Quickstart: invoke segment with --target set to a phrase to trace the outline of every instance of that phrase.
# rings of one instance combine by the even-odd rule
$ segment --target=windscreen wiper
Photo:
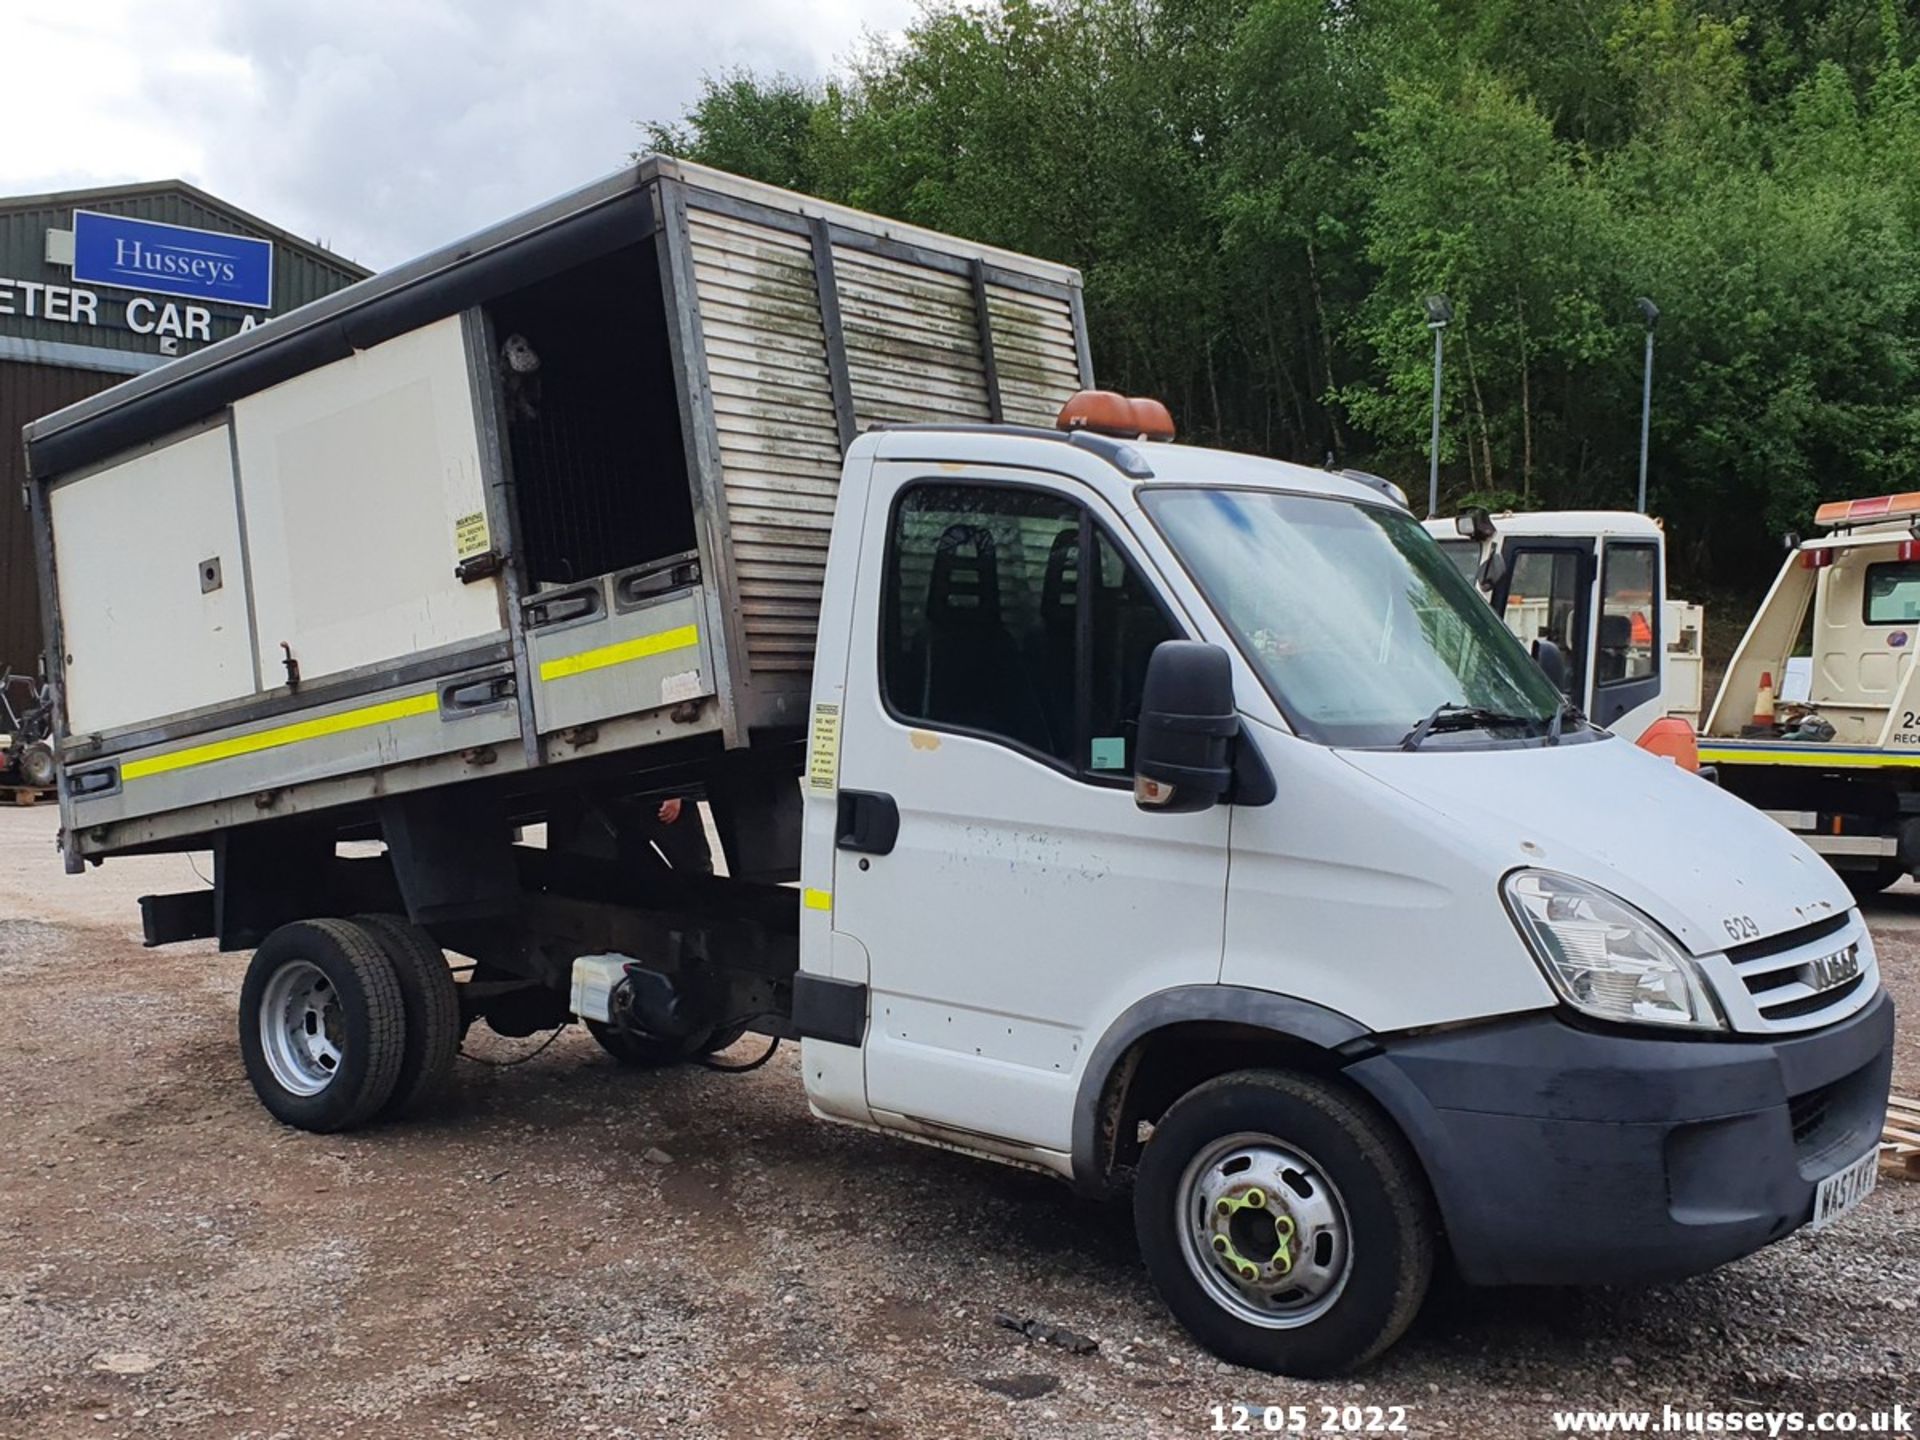
[[[1443,702],[1402,738],[1401,749],[1417,750],[1432,733],[1441,730],[1481,728],[1502,725],[1538,725],[1541,717],[1520,715],[1467,704],[1463,702]]]
[[[1545,742],[1550,745],[1557,745],[1561,739],[1563,721],[1570,718],[1578,724],[1585,724],[1585,718],[1580,709],[1569,699],[1563,698],[1557,706],[1550,722]]]

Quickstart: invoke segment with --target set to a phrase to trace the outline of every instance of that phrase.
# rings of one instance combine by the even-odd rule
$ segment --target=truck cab
[[[1873,894],[1920,867],[1920,791],[1913,779],[1920,739],[1920,708],[1912,648],[1920,630],[1920,492],[1822,504],[1814,520],[1825,534],[1789,538],[1786,560],[1735,653],[1703,734],[1702,751],[1728,788],[1750,800],[1826,857],[1859,894]]]
[[[1563,690],[1595,723],[1637,741],[1658,721],[1671,716],[1697,728],[1702,713],[1702,607],[1666,595],[1665,532],[1655,519],[1631,511],[1578,511],[1490,514],[1475,510],[1450,519],[1429,519],[1424,526],[1464,575],[1476,585],[1522,642],[1549,641],[1564,667]]]
[[[1391,1341],[1405,1296],[1424,1287],[1440,1232],[1467,1278],[1485,1283],[1612,1282],[1698,1272],[1788,1232],[1871,1165],[1891,1025],[1864,924],[1830,869],[1739,802],[1623,739],[1586,725],[1405,508],[1350,478],[1242,455],[1087,434],[928,428],[868,434],[853,445],[842,480],[814,675],[802,869],[801,965],[809,1008],[844,1016],[843,1031],[802,1041],[808,1097],[817,1115],[1055,1172],[1091,1196],[1131,1187],[1143,1256],[1169,1306],[1216,1354],[1296,1374],[1343,1369]],[[1659,587],[1658,534],[1629,528],[1595,547],[1624,605],[1649,606]],[[1800,970],[1833,953],[1846,957],[1807,981]],[[1613,1078],[1637,1076],[1626,1105]]]

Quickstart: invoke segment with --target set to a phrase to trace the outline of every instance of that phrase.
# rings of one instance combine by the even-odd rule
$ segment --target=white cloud
[[[861,29],[897,29],[912,15],[913,0],[707,0],[171,0],[89,0],[56,18],[18,13],[8,21],[8,81],[0,90],[0,193],[10,194],[176,176],[372,266],[397,262],[616,168],[639,142],[638,120],[677,118],[705,75],[738,66],[816,76],[856,45]]]

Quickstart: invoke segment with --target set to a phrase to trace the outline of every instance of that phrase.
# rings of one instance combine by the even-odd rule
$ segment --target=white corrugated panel
[[[802,673],[810,668],[841,456],[811,245],[806,237],[696,208],[689,212],[692,257],[710,378],[749,671]]]
[[[1064,401],[1081,388],[1079,359],[1071,308],[1068,300],[989,283],[987,293],[1004,421],[1052,428]]]
[[[835,275],[855,414],[861,429],[876,421],[896,423],[985,422],[990,414],[971,279],[842,245],[834,246]]]

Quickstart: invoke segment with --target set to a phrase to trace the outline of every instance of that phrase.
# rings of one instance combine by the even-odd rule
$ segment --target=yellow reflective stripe
[[[421,694],[192,747],[126,762],[120,767],[123,781],[154,775],[417,716],[436,713],[439,705],[437,690]]]
[[[832,907],[832,892],[807,887],[802,893],[803,906],[808,909],[822,911],[830,911]]]
[[[1822,753],[1817,745],[1810,744],[1803,750],[1764,750],[1700,748],[1697,755],[1702,763],[1804,766],[1827,768],[1858,767],[1882,768],[1920,765],[1920,754],[1872,753]]]
[[[547,661],[541,664],[538,678],[546,682],[661,654],[696,646],[699,638],[697,626],[690,624],[662,632],[615,643]]]

